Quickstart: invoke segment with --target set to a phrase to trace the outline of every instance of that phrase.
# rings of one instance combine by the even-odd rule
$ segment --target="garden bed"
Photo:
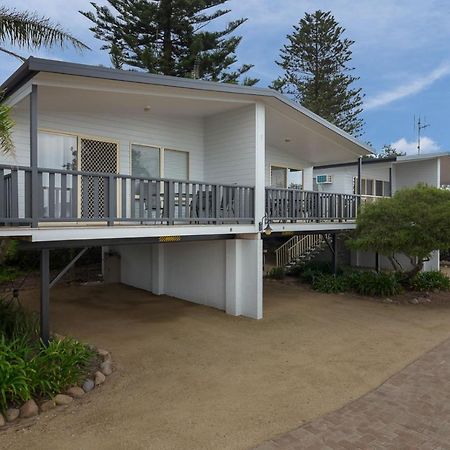
[[[46,344],[39,339],[36,315],[25,311],[14,297],[10,300],[0,300],[0,429],[16,423],[22,419],[29,419],[59,406],[67,405],[104,383],[107,376],[111,375],[113,369],[112,358],[108,351],[95,348],[71,338],[52,334],[51,341]]]

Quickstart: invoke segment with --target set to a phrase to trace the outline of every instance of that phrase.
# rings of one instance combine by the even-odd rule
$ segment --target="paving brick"
[[[303,425],[292,431],[260,445],[254,450],[390,450],[450,450],[450,341],[449,339],[392,377],[377,389],[354,401],[340,409]]]

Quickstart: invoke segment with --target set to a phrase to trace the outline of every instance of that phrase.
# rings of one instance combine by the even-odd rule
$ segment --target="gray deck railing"
[[[254,187],[217,184],[183,180],[151,179],[127,175],[37,168],[37,192],[32,192],[31,187],[32,170],[28,167],[10,166],[0,165],[0,224],[29,225],[40,222],[64,223],[69,222],[105,222],[111,225],[124,222],[142,224],[239,224],[254,223]],[[36,202],[37,219],[32,217],[33,202]]]
[[[293,189],[266,188],[266,217],[271,221],[289,222],[306,221],[350,221],[356,219],[359,200],[359,195],[327,193],[323,192],[305,191]]]

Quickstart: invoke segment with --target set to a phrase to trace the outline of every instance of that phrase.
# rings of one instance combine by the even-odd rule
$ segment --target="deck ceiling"
[[[39,86],[39,111],[83,113],[87,112],[97,114],[111,115],[115,113],[133,116],[155,114],[165,116],[202,118],[221,113],[250,104],[242,102],[212,101],[208,99],[184,97],[164,96],[157,93],[153,95],[149,94],[118,92],[108,92],[61,87],[47,86]],[[23,107],[27,107],[27,102],[22,102]],[[146,111],[149,106],[150,110]]]

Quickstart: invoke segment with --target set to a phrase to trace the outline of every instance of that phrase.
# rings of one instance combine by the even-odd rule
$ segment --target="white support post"
[[[312,191],[313,189],[313,173],[314,167],[307,167],[303,169],[303,189],[306,191]]]
[[[152,293],[156,295],[163,295],[165,292],[165,244],[158,244],[153,246],[152,253],[151,275],[152,277]]]
[[[255,225],[257,228],[259,223],[265,215],[265,156],[266,148],[265,125],[265,105],[257,102],[255,109],[255,190]]]
[[[240,315],[256,319],[262,319],[263,315],[263,249],[261,238],[259,234],[246,235],[243,239],[228,240],[226,244],[226,312],[231,315],[239,316]]]

